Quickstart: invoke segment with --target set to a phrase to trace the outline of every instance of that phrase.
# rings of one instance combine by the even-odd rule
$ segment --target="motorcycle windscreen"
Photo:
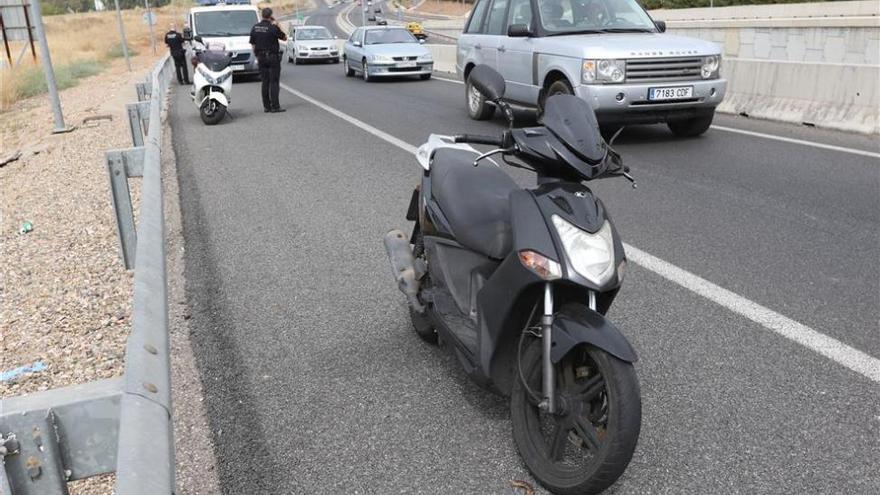
[[[600,132],[595,113],[591,106],[580,98],[573,95],[556,95],[548,98],[545,107],[543,123],[567,148],[581,159],[592,165],[600,165],[606,155],[606,147]],[[590,178],[596,174],[594,170],[580,170],[585,175]]]
[[[231,63],[231,58],[227,52],[224,51],[208,50],[198,54],[199,61],[205,65],[211,72],[219,72],[225,69]]]

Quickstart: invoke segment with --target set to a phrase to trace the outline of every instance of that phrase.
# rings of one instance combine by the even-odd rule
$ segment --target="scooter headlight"
[[[576,272],[599,287],[610,281],[614,274],[614,256],[613,235],[610,224],[607,220],[595,234],[591,234],[573,225],[557,215],[552,215],[552,221],[558,233],[570,263]]]
[[[230,71],[218,76],[218,77],[215,84],[219,84],[218,85],[223,83],[232,76],[232,71]]]

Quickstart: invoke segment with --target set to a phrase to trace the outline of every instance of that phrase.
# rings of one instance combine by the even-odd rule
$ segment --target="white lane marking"
[[[764,327],[769,330],[826,357],[880,384],[880,360],[746,298],[717,285],[628,244],[624,244],[628,259],[650,271]],[[302,99],[409,153],[416,154],[417,147],[368,124],[286,85],[281,83],[281,88]]]
[[[432,79],[459,84],[463,85],[464,83],[463,81],[445,78],[434,76],[432,76]]]
[[[875,158],[880,158],[880,153],[863,150],[832,145],[781,136],[716,125],[712,125],[711,128],[716,130],[741,134],[745,135],[801,145],[859,155]],[[431,79],[459,84],[464,84],[462,81],[453,79],[438,77],[435,76]]]
[[[880,158],[880,153],[857,149],[838,146],[775,135],[716,125],[712,125],[711,128],[717,130],[728,132],[737,133],[745,135],[807,146],[852,154],[866,156],[874,158]]]
[[[834,361],[880,384],[880,360],[796,321],[782,315],[770,309],[643,251],[628,244],[624,243],[627,259],[656,274],[685,288],[786,338]]]
[[[280,87],[294,95],[366,131],[414,155],[417,151],[417,147],[410,144],[400,139],[336,109],[317,100],[281,82]]]

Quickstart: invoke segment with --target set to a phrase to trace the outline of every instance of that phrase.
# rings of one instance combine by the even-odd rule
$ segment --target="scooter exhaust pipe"
[[[419,290],[419,280],[424,273],[424,269],[419,270],[407,237],[402,231],[394,229],[388,232],[383,239],[388,257],[391,264],[392,272],[400,290],[404,293],[410,306],[421,314],[425,309],[424,305],[420,302],[417,295]]]

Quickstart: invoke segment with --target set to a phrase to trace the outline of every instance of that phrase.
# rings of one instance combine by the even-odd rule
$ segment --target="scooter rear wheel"
[[[639,387],[633,366],[591,346],[583,346],[572,351],[554,366],[556,376],[557,414],[550,414],[540,408],[542,380],[542,348],[540,339],[530,339],[514,378],[511,394],[511,419],[514,439],[522,459],[538,481],[555,494],[574,495],[598,493],[610,486],[622,475],[630,461],[639,436],[641,420],[641,405]],[[528,386],[523,385],[519,370]]]
[[[216,125],[223,119],[226,113],[226,107],[219,103],[208,100],[200,108],[200,115],[203,122],[207,125]]]
[[[424,313],[419,313],[411,307],[409,309],[414,331],[422,340],[431,344],[438,344],[438,338],[437,332],[428,312],[430,309],[426,308]],[[419,232],[416,236],[416,240],[413,251],[415,258],[424,258],[425,251],[422,234]],[[426,274],[421,281],[422,287],[430,286],[430,275]]]

